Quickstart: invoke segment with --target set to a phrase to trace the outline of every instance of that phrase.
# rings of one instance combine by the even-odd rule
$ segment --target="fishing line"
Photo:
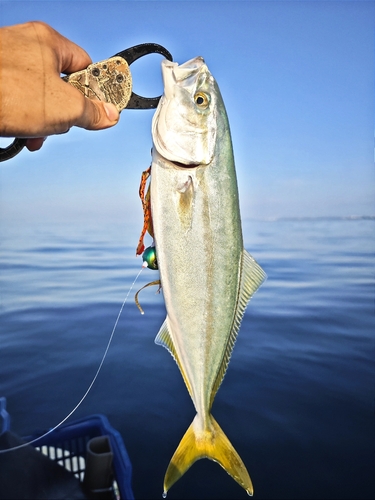
[[[32,444],[48,435],[53,432],[63,424],[79,407],[85,399],[89,393],[93,386],[101,370],[103,364],[105,360],[113,338],[118,323],[124,307],[131,292],[138,278],[145,267],[147,267],[147,263],[144,262],[142,266],[130,287],[126,296],[122,304],[113,327],[112,331],[110,336],[105,350],[98,368],[88,388],[76,406],[72,409],[68,415],[55,426],[42,435],[30,441],[21,444],[14,447],[2,450],[0,448],[0,454],[20,449],[27,446]]]

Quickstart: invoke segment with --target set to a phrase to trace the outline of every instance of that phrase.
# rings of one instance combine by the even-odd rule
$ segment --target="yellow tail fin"
[[[244,464],[241,459],[224,433],[213,417],[209,414],[209,419],[207,427],[203,429],[197,414],[192,423],[186,432],[181,441],[171,460],[164,478],[164,490],[163,497],[165,498],[167,492],[170,488],[191,466],[196,461],[202,458],[207,458],[217,462],[243,487],[251,497],[253,494],[253,486],[251,480]]]

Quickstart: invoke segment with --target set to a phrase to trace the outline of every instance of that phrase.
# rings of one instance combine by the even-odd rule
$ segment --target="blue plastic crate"
[[[61,426],[45,436],[40,432],[23,438],[27,442],[41,437],[32,445],[51,460],[58,463],[74,473],[76,477],[83,481],[85,470],[85,461],[87,444],[93,437],[108,436],[113,454],[113,462],[114,480],[112,486],[113,498],[124,500],[135,500],[131,486],[132,466],[120,433],[111,426],[105,415],[98,414],[86,417]],[[6,408],[6,398],[0,398],[0,433],[10,430],[10,418]]]
[[[4,397],[0,397],[0,434],[1,434],[9,430],[10,430],[10,417],[7,411],[6,410],[6,398]]]

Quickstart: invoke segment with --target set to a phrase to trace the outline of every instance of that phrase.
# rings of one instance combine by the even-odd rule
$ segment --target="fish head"
[[[214,155],[217,131],[217,99],[219,94],[216,83],[202,57],[197,57],[181,65],[167,60],[162,60],[162,73],[164,85],[164,93],[160,101],[152,123],[152,134],[154,146],[161,156],[181,167],[192,167],[200,165],[208,165],[212,160]]]

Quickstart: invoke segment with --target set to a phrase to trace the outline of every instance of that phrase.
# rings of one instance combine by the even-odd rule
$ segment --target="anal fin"
[[[188,391],[192,398],[192,391],[190,385],[179,358],[170,333],[168,326],[168,318],[167,316],[161,327],[155,339],[155,343],[162,346],[167,349],[175,360],[179,368]]]

